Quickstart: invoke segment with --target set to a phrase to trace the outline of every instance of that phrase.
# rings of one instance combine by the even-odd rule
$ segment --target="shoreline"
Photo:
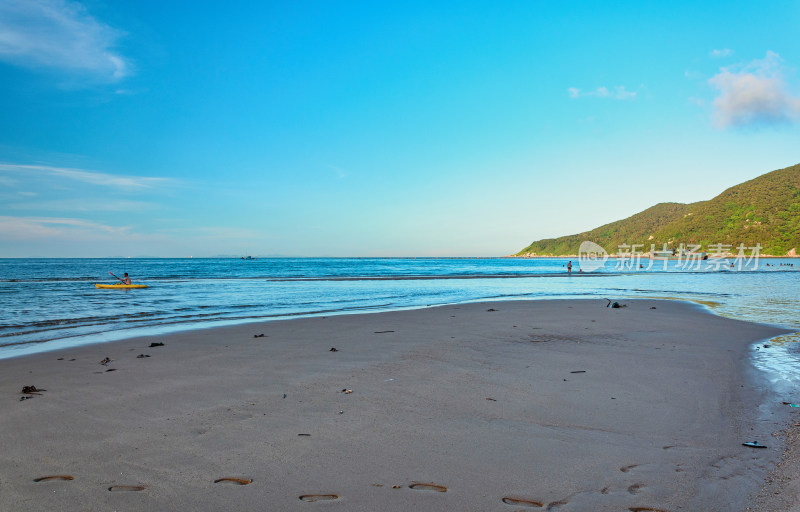
[[[180,509],[215,510],[224,502],[249,509],[266,500],[282,510],[315,507],[297,499],[304,494],[338,494],[330,504],[348,510],[513,510],[514,499],[536,501],[555,510],[624,510],[636,506],[673,511],[681,507],[735,510],[756,493],[779,454],[773,449],[753,450],[740,446],[745,439],[772,444],[771,434],[790,414],[772,405],[772,392],[748,360],[751,344],[788,331],[720,317],[697,305],[674,301],[627,300],[628,308],[610,309],[593,299],[542,301],[496,301],[387,312],[270,321],[135,338],[0,360],[0,386],[5,396],[0,423],[6,453],[0,456],[0,508],[81,510],[122,506],[144,510]],[[225,475],[254,480],[246,487],[212,482]],[[73,481],[32,482],[35,477],[61,473],[75,476]],[[23,384],[49,390],[18,403]],[[145,486],[143,492],[107,492],[114,485]],[[444,493],[412,482],[442,485]]]
[[[597,295],[588,294],[584,296],[565,298],[561,295],[532,297],[530,293],[523,293],[518,295],[510,294],[499,297],[487,297],[458,302],[448,302],[437,304],[397,306],[387,307],[383,305],[368,305],[336,309],[302,311],[226,319],[208,320],[193,319],[166,323],[131,327],[81,334],[75,334],[51,339],[20,341],[0,345],[0,360],[17,358],[97,344],[115,343],[136,338],[171,335],[194,331],[262,323],[327,316],[370,314],[405,311],[479,302],[578,300],[607,300]],[[720,315],[713,307],[708,307],[710,302],[686,296],[672,295],[670,291],[661,294],[632,296],[621,295],[620,300],[665,300],[691,303],[705,307],[713,314]],[[360,281],[385,280],[401,281],[412,280],[451,279],[450,277],[443,278],[414,277],[399,279],[395,278],[383,279],[360,278],[314,279],[295,279],[291,281]],[[554,273],[532,276],[537,277],[575,278],[580,277],[617,277],[627,273],[589,273],[579,274]],[[781,329],[792,329],[792,326],[776,322],[756,322]],[[723,315],[728,318],[750,322],[755,320],[732,315]],[[503,278],[513,278],[517,276],[497,276]],[[470,279],[458,276],[452,279]],[[63,347],[57,347],[62,342],[67,344]],[[630,272],[631,276],[637,272]]]

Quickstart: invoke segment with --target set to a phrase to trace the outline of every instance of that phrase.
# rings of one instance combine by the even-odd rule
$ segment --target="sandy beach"
[[[319,510],[404,510],[736,511],[750,507],[782,453],[783,442],[773,434],[784,427],[796,409],[770,406],[777,400],[748,360],[753,343],[786,332],[775,328],[722,318],[686,302],[645,300],[626,301],[627,308],[610,309],[602,299],[471,303],[416,310],[255,323],[93,345],[0,361],[0,511]],[[23,385],[45,390],[37,394],[21,395]],[[754,440],[768,449],[742,446]]]

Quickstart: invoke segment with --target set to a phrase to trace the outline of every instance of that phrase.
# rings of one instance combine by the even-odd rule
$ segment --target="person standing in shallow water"
[[[570,260],[567,265],[567,269],[569,274],[571,274],[572,266],[571,260]]]

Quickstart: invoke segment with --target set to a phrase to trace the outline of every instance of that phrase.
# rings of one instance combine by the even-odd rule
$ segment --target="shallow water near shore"
[[[620,260],[609,260],[603,268],[591,273],[577,273],[577,260],[572,275],[565,272],[568,259],[466,258],[393,259],[389,258],[278,258],[247,260],[229,259],[1,259],[0,269],[0,359],[91,343],[112,341],[140,335],[301,316],[323,316],[358,312],[395,310],[474,301],[521,299],[585,298],[620,300],[629,298],[656,297],[689,300],[703,304],[720,315],[800,330],[800,303],[795,295],[800,281],[800,264],[791,259],[763,259],[748,270],[716,270],[710,263],[685,271],[674,261],[648,269],[625,269]],[[787,338],[758,351],[754,358],[755,365],[770,374],[771,380],[800,380],[799,363],[790,347],[798,337]],[[136,282],[150,286],[140,290],[97,290],[92,284],[115,282],[109,271],[119,275],[127,271]]]

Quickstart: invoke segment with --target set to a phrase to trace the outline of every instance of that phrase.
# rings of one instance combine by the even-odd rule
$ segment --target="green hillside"
[[[659,250],[666,242],[669,248],[677,248],[679,244],[701,244],[704,251],[712,244],[729,244],[735,247],[742,242],[749,247],[762,244],[761,254],[784,255],[792,249],[800,250],[800,164],[774,171],[730,188],[711,200],[688,204],[674,203],[660,203],[628,218],[599,227],[587,232],[551,239],[538,240],[521,251],[516,255],[558,255],[577,254],[580,243],[587,240],[597,243],[610,253],[617,252],[617,247],[623,244],[644,244],[644,251],[648,251],[653,243]]]

